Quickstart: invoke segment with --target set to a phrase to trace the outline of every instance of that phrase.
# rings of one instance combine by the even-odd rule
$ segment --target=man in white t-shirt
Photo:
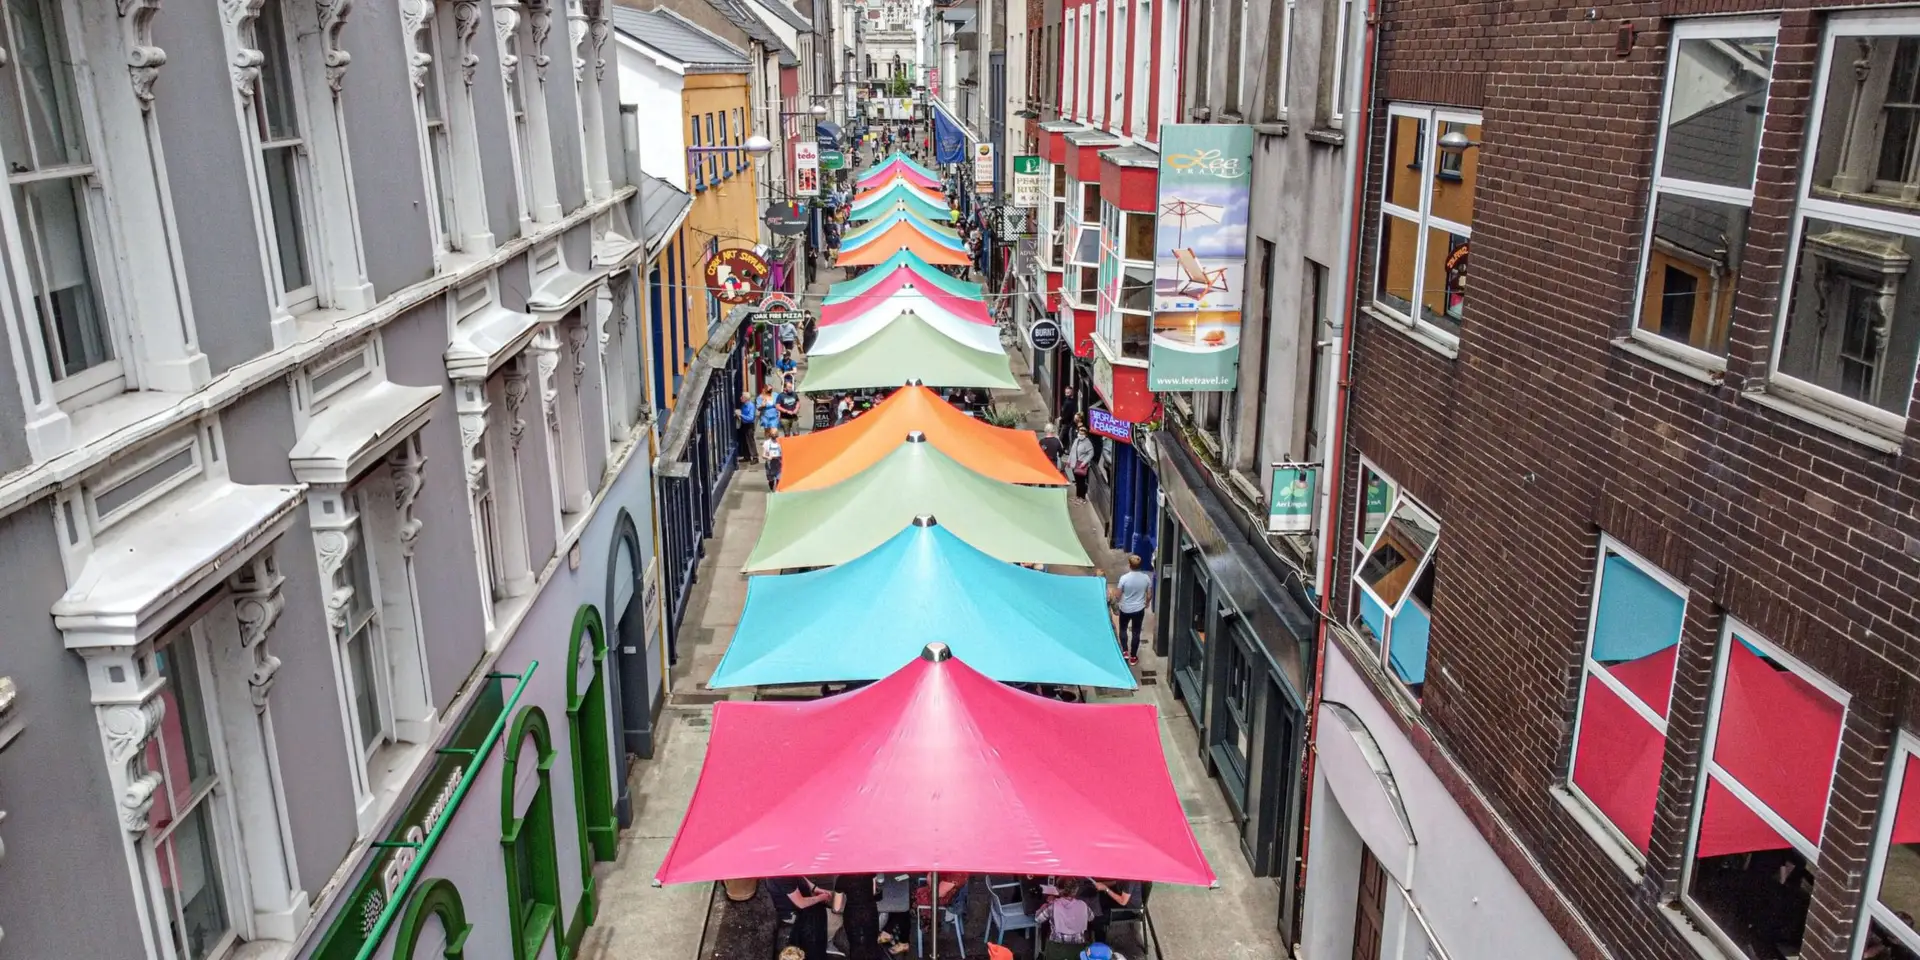
[[[1109,599],[1118,614],[1118,634],[1127,663],[1137,663],[1145,612],[1151,604],[1153,583],[1152,575],[1143,570],[1141,556],[1129,554],[1128,569],[1109,590]]]
[[[780,441],[781,431],[777,428],[766,430],[766,436],[761,445],[761,456],[765,464],[766,476],[770,493],[776,491],[780,480],[782,464],[782,453]]]

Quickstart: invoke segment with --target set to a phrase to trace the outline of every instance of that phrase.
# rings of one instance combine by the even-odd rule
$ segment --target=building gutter
[[[1347,112],[1343,161],[1350,192],[1349,214],[1343,223],[1342,308],[1337,361],[1338,373],[1328,388],[1335,391],[1329,440],[1324,452],[1321,486],[1325,492],[1320,519],[1318,590],[1318,621],[1315,633],[1303,772],[1307,802],[1303,805],[1295,894],[1304,903],[1311,847],[1314,781],[1318,758],[1317,737],[1328,644],[1333,621],[1332,596],[1337,567],[1334,504],[1339,503],[1344,474],[1347,417],[1351,400],[1351,360],[1358,310],[1360,249],[1366,192],[1366,157],[1371,135],[1373,90],[1377,71],[1376,48],[1380,0],[1366,0],[1360,50],[1363,58],[1357,100]],[[1293,954],[1300,955],[1296,938]],[[1297,938],[1298,930],[1287,932]]]

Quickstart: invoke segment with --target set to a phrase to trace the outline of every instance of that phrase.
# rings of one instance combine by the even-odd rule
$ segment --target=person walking
[[[772,386],[768,385],[762,388],[757,407],[757,427],[762,432],[780,427],[779,413]]]
[[[1068,456],[1069,473],[1074,489],[1072,500],[1085,503],[1090,471],[1095,452],[1093,443],[1085,431],[1081,429],[1075,432]]]
[[[799,399],[795,391],[792,379],[789,377],[784,380],[782,392],[776,396],[776,405],[780,418],[782,431],[788,435],[794,435],[798,416],[798,407]]]
[[[755,428],[758,418],[758,407],[751,393],[743,391],[740,397],[740,405],[736,412],[736,430],[739,461],[743,463],[755,463]]]
[[[1062,459],[1064,448],[1054,425],[1048,424],[1044,428],[1042,437],[1039,441],[1039,445],[1048,458],[1050,462],[1064,473],[1064,465]]]
[[[1078,401],[1071,386],[1064,386],[1062,392],[1062,397],[1059,404],[1059,423],[1063,431],[1070,425],[1076,422],[1079,411]]]
[[[764,463],[769,492],[777,491],[782,468],[782,452],[780,442],[781,432],[777,426],[768,430],[766,438],[761,445],[761,453]]]
[[[1129,554],[1127,558],[1128,569],[1109,590],[1109,599],[1118,615],[1117,637],[1120,641],[1126,661],[1130,664],[1137,663],[1145,612],[1152,601],[1152,576],[1142,569],[1143,560],[1138,554]]]

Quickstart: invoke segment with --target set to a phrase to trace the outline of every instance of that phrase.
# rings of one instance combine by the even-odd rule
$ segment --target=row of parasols
[[[808,351],[809,365],[799,389],[813,393],[890,388],[915,379],[931,387],[1009,389],[1018,386],[980,285],[951,276],[944,268],[963,267],[971,262],[962,237],[947,221],[950,212],[932,172],[897,153],[862,175],[848,214],[849,229],[842,237],[836,265],[862,271],[857,278],[832,285],[820,309],[817,338]]]
[[[1215,883],[1169,777],[1156,708],[1146,704],[1074,704],[1030,694],[1008,684],[1023,683],[1127,689],[1137,684],[1119,652],[1101,575],[1064,575],[1037,567],[1093,567],[1071,524],[1063,478],[1030,432],[995,427],[970,417],[914,381],[935,383],[926,364],[908,364],[888,385],[910,383],[852,422],[785,441],[785,468],[746,568],[751,576],[744,613],[709,686],[723,688],[875,681],[850,692],[806,702],[716,703],[706,759],[685,819],[656,876],[662,884],[774,876],[898,872],[1103,876],[1192,885]],[[931,194],[936,177],[897,154],[861,176],[862,198],[904,188]],[[886,259],[962,304],[980,298],[891,255]],[[825,325],[808,362],[814,377],[831,326]]]

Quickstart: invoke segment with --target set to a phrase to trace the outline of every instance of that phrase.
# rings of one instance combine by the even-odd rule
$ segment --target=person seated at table
[[[878,910],[879,876],[870,874],[849,874],[837,878],[834,889],[844,896],[841,928],[845,941],[847,960],[879,960],[881,953],[879,945],[880,927]]]
[[[1116,909],[1139,908],[1141,904],[1141,884],[1137,881],[1097,878],[1093,878],[1091,886],[1096,895],[1095,903],[1096,915],[1093,925],[1094,940],[1102,942],[1109,941],[1110,914]]]
[[[1047,924],[1047,938],[1042,953],[1042,960],[1071,960],[1080,954],[1081,948],[1087,941],[1088,930],[1093,916],[1093,908],[1081,896],[1080,879],[1067,877],[1059,882],[1057,890],[1035,914],[1036,921]]]
[[[766,878],[765,882],[774,898],[776,922],[784,922],[788,916],[793,917],[793,927],[789,939],[791,945],[803,951],[807,960],[823,960],[827,945],[829,904],[834,896],[833,892],[820,890],[811,880],[803,876]]]

